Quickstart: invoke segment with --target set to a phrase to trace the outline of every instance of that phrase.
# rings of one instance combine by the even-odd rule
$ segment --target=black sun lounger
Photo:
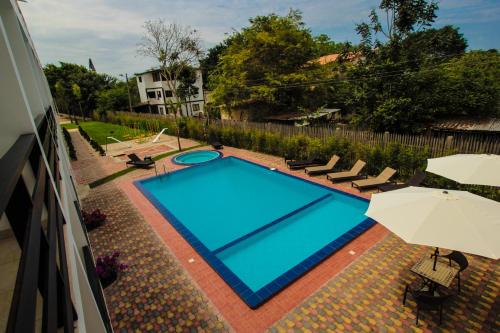
[[[417,170],[413,176],[408,180],[404,183],[398,184],[387,184],[379,185],[378,188],[379,191],[384,192],[400,189],[411,186],[419,186],[424,180],[426,176],[424,171],[418,170]]]
[[[289,169],[299,169],[314,166],[324,165],[324,161],[319,159],[310,159],[308,160],[299,160],[289,161],[288,160],[287,165]]]
[[[223,145],[219,142],[217,141],[213,141],[211,144],[213,148],[219,150],[219,149],[223,149]]]
[[[152,157],[147,157],[143,160],[139,158],[136,154],[129,154],[131,155],[127,155],[130,160],[125,163],[128,165],[132,165],[137,167],[146,168],[150,167],[150,166],[155,164],[155,162],[150,158]]]

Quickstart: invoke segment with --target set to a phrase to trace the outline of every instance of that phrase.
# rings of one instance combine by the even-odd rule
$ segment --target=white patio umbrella
[[[428,165],[426,171],[454,180],[462,184],[484,185],[500,187],[500,155],[486,154],[457,154],[438,158],[428,159]]]
[[[436,254],[439,247],[450,249],[495,259],[499,259],[500,251],[500,203],[465,191],[459,191],[417,187],[408,187],[402,189],[381,193],[373,194],[366,215],[383,225],[409,243],[436,247]]]

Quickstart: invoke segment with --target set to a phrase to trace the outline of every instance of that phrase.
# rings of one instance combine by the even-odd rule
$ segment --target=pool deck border
[[[210,162],[215,162],[223,160],[221,157],[216,159],[171,172],[169,174],[149,177],[132,182],[139,190],[158,210],[182,236],[201,256],[251,309],[255,309],[269,300],[278,293],[311,270],[333,254],[352,241],[371,227],[376,223],[372,219],[367,218],[348,231],[341,236],[331,242],[257,291],[253,291],[220,260],[216,255],[216,251],[211,251],[188,229],[184,226],[182,222],[178,219],[146,189],[142,183],[154,178],[163,177],[167,177],[171,174],[180,172],[194,168],[203,166]],[[267,170],[271,170],[281,174],[325,189],[331,192],[336,192],[340,194],[345,195],[367,202],[369,199],[346,192],[277,170],[273,170],[263,165],[234,156],[228,156],[223,159],[234,159],[254,165]],[[239,242],[254,235],[256,233],[250,233],[240,238]]]
[[[197,150],[180,153],[175,155],[171,158],[171,162],[176,165],[185,166],[191,166],[202,165],[211,162],[215,161],[224,157],[224,155],[222,151],[211,149],[200,149],[202,150]],[[180,163],[175,160],[177,158],[184,155],[197,152],[202,152],[200,151],[204,151],[217,152],[219,155],[215,158],[204,162],[194,163]]]

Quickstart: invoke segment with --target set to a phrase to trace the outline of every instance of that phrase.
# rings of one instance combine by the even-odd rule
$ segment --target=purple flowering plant
[[[85,225],[88,228],[93,228],[102,225],[106,219],[106,215],[102,213],[98,208],[91,213],[88,213],[82,210],[82,214]]]
[[[97,258],[96,263],[96,272],[101,280],[106,280],[115,277],[118,273],[127,269],[128,265],[119,262],[119,258],[120,254],[117,250],[111,255],[101,256]]]

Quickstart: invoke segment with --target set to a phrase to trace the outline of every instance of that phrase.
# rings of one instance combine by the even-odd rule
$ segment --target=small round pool
[[[178,155],[172,158],[172,162],[176,164],[185,165],[191,165],[203,163],[211,161],[222,157],[222,153],[218,151],[204,150],[199,150],[201,151],[188,152]]]

